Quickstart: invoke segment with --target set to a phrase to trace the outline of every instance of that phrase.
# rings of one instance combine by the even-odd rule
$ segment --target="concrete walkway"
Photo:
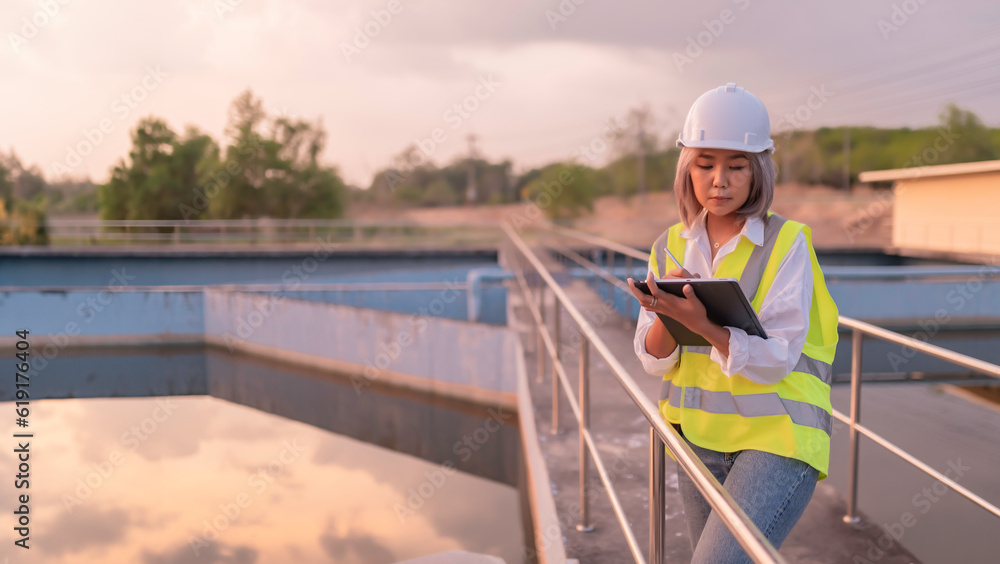
[[[561,391],[559,417],[562,434],[552,435],[552,367],[547,361],[543,382],[538,382],[535,337],[530,328],[531,316],[517,291],[510,292],[512,318],[511,325],[520,329],[541,447],[546,461],[568,557],[584,563],[634,562],[607,495],[592,465],[587,489],[593,532],[577,532],[580,504],[578,438],[575,419]],[[648,556],[648,426],[600,356],[590,352],[591,429],[644,557]],[[842,522],[846,503],[826,481],[819,483],[807,510],[779,551],[791,563],[852,563],[909,564],[918,561],[895,543],[886,551],[877,545],[884,530],[871,524],[856,528]],[[633,353],[634,324],[617,314],[581,281],[574,281],[563,288],[594,327],[597,333],[650,398],[658,397],[659,380],[646,374]],[[670,563],[690,562],[691,550],[677,483],[677,466],[668,456],[666,472],[666,557]],[[561,343],[562,359],[576,394],[580,338],[574,322],[563,311]],[[553,295],[547,292],[545,317],[551,332]],[[562,269],[556,264],[546,261],[554,274]]]

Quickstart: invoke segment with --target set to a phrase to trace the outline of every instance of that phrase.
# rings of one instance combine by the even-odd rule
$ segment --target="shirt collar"
[[[745,237],[757,246],[762,246],[764,237],[764,228],[763,221],[757,217],[751,217],[746,220],[741,230],[740,235]],[[683,230],[680,234],[681,238],[698,240],[702,237],[707,237],[707,232],[705,226],[707,211],[703,208],[691,226]]]

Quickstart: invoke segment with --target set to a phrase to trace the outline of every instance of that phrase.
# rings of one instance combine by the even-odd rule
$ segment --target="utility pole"
[[[466,195],[468,204],[474,204],[477,199],[477,191],[475,169],[475,160],[478,155],[476,144],[477,136],[471,133],[467,136],[468,148],[467,175],[467,182]]]
[[[631,116],[635,130],[635,144],[637,156],[637,192],[641,202],[644,198],[647,191],[646,172],[646,156],[651,140],[647,137],[647,133],[646,129],[652,116],[649,106],[644,105],[634,109],[631,113]]]
[[[843,148],[844,156],[844,173],[845,177],[844,184],[845,191],[849,192],[851,187],[850,178],[850,128],[845,126],[844,133],[844,144]]]
[[[640,124],[640,139],[637,158],[638,159],[637,190],[640,196],[640,202],[644,199],[647,191],[646,180],[646,161],[645,132],[642,126]]]

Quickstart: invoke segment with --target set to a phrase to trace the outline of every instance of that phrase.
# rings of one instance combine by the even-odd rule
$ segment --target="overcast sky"
[[[435,163],[442,164],[467,152],[467,135],[477,134],[480,153],[491,160],[511,158],[517,171],[555,160],[572,158],[582,144],[598,148],[609,119],[623,117],[630,108],[648,103],[666,142],[671,142],[693,100],[706,89],[732,80],[763,98],[775,128],[852,124],[925,126],[936,123],[938,111],[950,100],[977,112],[989,125],[1000,126],[1000,33],[1000,4],[994,0],[843,0],[835,3],[782,0],[720,0],[689,2],[638,0],[376,1],[212,0],[5,0],[0,8],[0,150],[14,149],[26,164],[37,164],[50,180],[66,173],[105,181],[110,167],[129,152],[129,132],[144,115],[161,116],[178,132],[194,124],[222,142],[228,104],[243,90],[251,87],[271,113],[322,121],[329,135],[325,158],[353,185],[368,186],[372,174],[420,138]]]

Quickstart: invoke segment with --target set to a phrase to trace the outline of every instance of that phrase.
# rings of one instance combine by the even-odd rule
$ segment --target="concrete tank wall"
[[[205,338],[227,349],[266,354],[290,361],[323,364],[354,374],[352,381],[358,390],[381,383],[415,387],[426,387],[446,395],[489,401],[490,397],[513,405],[515,389],[512,336],[506,329],[418,315],[409,315],[331,304],[324,304],[256,295],[205,290]]]

